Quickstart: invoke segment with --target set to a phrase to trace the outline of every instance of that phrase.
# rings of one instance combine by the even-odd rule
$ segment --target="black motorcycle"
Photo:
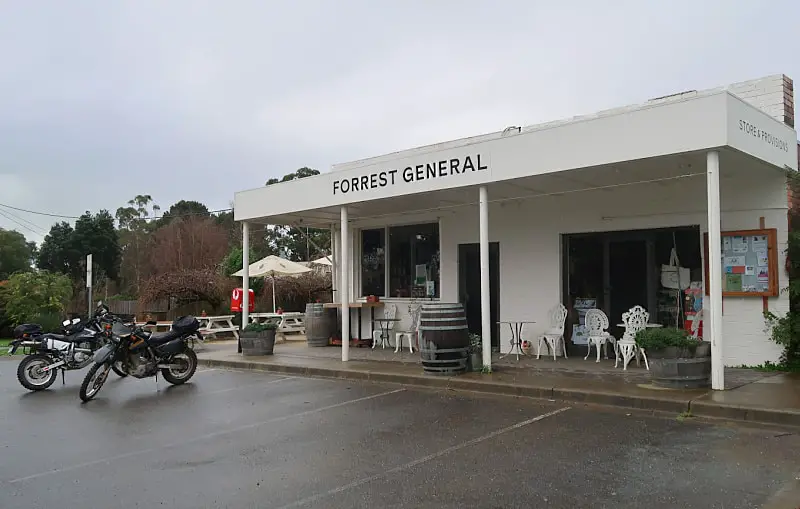
[[[79,396],[85,402],[91,400],[99,391],[105,382],[111,369],[116,365],[125,373],[138,378],[157,377],[159,371],[169,384],[180,385],[191,379],[195,372],[198,364],[197,357],[189,343],[195,340],[202,340],[199,330],[200,324],[194,316],[183,316],[174,321],[170,331],[163,333],[152,333],[141,327],[134,327],[117,322],[112,325],[110,342],[99,349],[94,355],[94,364],[87,373],[80,388]]]
[[[82,369],[91,363],[94,353],[110,340],[110,331],[113,324],[121,321],[118,317],[108,312],[108,308],[101,304],[89,320],[76,319],[64,321],[62,334],[44,332],[39,324],[23,324],[14,329],[14,339],[10,344],[8,355],[14,355],[20,347],[26,355],[19,364],[17,370],[17,377],[21,385],[30,391],[39,391],[47,389],[55,382],[58,372],[62,372],[62,383],[65,383],[65,371]],[[120,376],[128,376],[116,365],[113,370]]]

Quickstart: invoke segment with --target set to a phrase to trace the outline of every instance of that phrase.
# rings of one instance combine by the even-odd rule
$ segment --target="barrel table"
[[[308,303],[306,306],[304,322],[305,326],[307,341],[309,347],[324,347],[329,345],[329,341],[335,330],[336,325],[335,310],[328,309],[321,303]]]
[[[442,376],[449,376],[464,373],[467,367],[469,344],[469,336],[464,308],[462,304],[456,303],[424,303],[421,308],[419,331],[420,335],[420,351],[423,370],[426,374]]]

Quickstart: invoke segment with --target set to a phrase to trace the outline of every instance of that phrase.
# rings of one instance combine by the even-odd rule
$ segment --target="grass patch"
[[[10,339],[0,339],[0,356],[2,356],[7,355],[8,351],[8,346],[12,339],[8,338]],[[21,349],[17,351],[15,355],[19,355],[23,354]]]
[[[684,421],[693,417],[690,411],[685,411],[687,412],[683,412],[676,417],[677,422],[684,422]]]
[[[765,372],[800,372],[800,363],[793,363],[789,364],[781,363],[773,363],[768,361],[762,364],[749,366],[745,365],[738,366],[741,368]]]

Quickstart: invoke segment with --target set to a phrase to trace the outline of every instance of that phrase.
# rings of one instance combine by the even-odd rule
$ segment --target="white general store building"
[[[777,233],[777,267],[771,267],[780,289],[789,284],[784,268],[789,206],[786,172],[798,170],[797,136],[793,126],[792,80],[778,75],[713,90],[679,94],[641,104],[529,127],[515,127],[484,135],[431,145],[334,166],[329,173],[236,193],[235,219],[245,224],[263,223],[334,229],[334,298],[344,304],[375,294],[407,314],[407,302],[423,299],[430,290],[436,300],[465,303],[470,329],[504,353],[509,350],[509,331],[496,326],[499,319],[532,320],[545,327],[549,310],[560,301],[570,309],[577,299],[594,299],[616,325],[623,311],[638,303],[648,309],[652,321],[668,321],[675,312],[664,301],[658,273],[675,246],[682,267],[690,269],[691,280],[711,292],[704,299],[704,337],[711,341],[714,360],[713,387],[722,388],[722,366],[754,365],[777,360],[781,352],[765,332],[764,307],[781,314],[789,308],[785,292],[765,299],[757,295],[721,297],[722,281],[745,293],[765,291],[763,278],[725,279],[725,257],[709,257],[703,252],[706,233],[711,253],[731,247],[721,232],[767,228]],[[355,335],[352,319],[345,312],[342,326]],[[367,336],[372,327],[366,312],[362,324]],[[523,333],[531,340],[538,330],[534,325]],[[348,360],[348,342],[343,340],[342,361]]]

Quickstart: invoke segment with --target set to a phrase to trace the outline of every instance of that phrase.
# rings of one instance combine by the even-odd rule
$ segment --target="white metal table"
[[[506,354],[499,357],[501,359],[514,353],[515,347],[517,351],[516,356],[518,361],[520,355],[527,355],[521,349],[521,333],[525,324],[532,324],[536,323],[535,321],[524,320],[520,321],[498,321],[497,324],[508,324],[511,331],[511,350]]]

